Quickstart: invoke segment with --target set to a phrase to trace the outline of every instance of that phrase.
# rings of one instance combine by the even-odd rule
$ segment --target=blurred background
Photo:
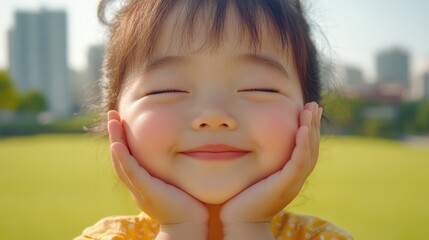
[[[427,173],[429,165],[429,0],[349,0],[325,0],[321,1],[307,1],[308,14],[314,26],[314,36],[321,51],[325,111],[329,119],[323,129],[325,136],[322,141],[320,163],[302,194],[290,207],[291,211],[313,214],[331,220],[352,233],[356,239],[424,239],[429,231],[420,228],[422,222],[429,223],[429,177]],[[98,102],[93,97],[99,94],[96,82],[99,78],[106,37],[106,32],[98,22],[96,15],[98,0],[1,0],[0,5],[0,216],[0,239],[70,239],[101,218],[110,215],[134,214],[138,211],[116,179],[109,164],[106,139],[94,139],[85,134],[84,126],[89,125],[96,115],[83,109],[89,104]]]

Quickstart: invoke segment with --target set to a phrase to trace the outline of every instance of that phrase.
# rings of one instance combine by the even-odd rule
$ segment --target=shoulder
[[[140,239],[144,240],[149,239],[154,239],[159,231],[159,225],[142,212],[141,214],[133,216],[122,216],[108,217],[100,220],[96,224],[85,229],[81,235],[73,240],[86,240],[90,239],[105,240],[115,240],[130,239],[130,237],[133,239]]]
[[[351,240],[350,235],[333,224],[320,218],[298,214],[291,213],[282,211],[273,218],[271,228],[273,235],[278,239],[288,239],[292,240],[305,239],[329,240],[333,239],[340,240]],[[99,221],[94,225],[85,229],[82,234],[73,240],[111,240],[140,239],[145,240],[154,239],[158,233],[159,229],[159,225],[143,213],[135,216],[118,216],[105,218]]]
[[[293,239],[328,240],[334,239],[337,240],[351,240],[352,238],[347,232],[343,230],[331,223],[322,219],[315,217],[298,214],[282,211],[273,218],[271,227],[273,235],[278,239]]]

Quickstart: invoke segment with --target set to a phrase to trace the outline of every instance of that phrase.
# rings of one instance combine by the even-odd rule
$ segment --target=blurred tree
[[[18,104],[19,97],[12,80],[8,72],[4,71],[0,71],[0,109],[4,109],[8,110],[13,111],[15,110]]]
[[[419,132],[429,132],[429,101],[423,101],[419,106],[417,110],[415,121],[417,121],[415,123],[416,127]]]
[[[47,105],[45,97],[41,92],[35,91],[29,91],[20,96],[19,103],[17,109],[18,112],[36,113],[46,111],[47,109]]]
[[[400,138],[408,134],[429,134],[429,101],[403,102],[394,104],[383,101],[378,101],[359,98],[347,98],[339,94],[325,97],[324,102],[325,112],[329,119],[329,123],[327,127],[330,131],[323,131],[323,133],[332,134],[332,133],[358,135],[375,136],[393,138]],[[368,116],[368,110],[373,109],[384,108],[382,107],[393,108],[395,112],[395,117],[391,118],[376,118]]]
[[[401,104],[398,108],[398,115],[396,119],[395,120],[394,128],[402,131],[408,133],[418,133],[418,131],[416,128],[416,116],[420,103],[418,102],[406,102]]]

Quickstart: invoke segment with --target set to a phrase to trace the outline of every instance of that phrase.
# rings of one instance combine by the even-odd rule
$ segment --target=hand
[[[290,160],[284,166],[281,170],[260,181],[249,187],[239,194],[224,204],[221,210],[221,217],[224,227],[224,239],[272,239],[269,229],[272,218],[293,200],[299,193],[304,183],[314,168],[318,158],[320,135],[320,121],[322,114],[322,109],[314,102],[305,104],[304,109],[300,114],[299,119],[300,126],[296,135],[296,145],[294,149]]]
[[[121,181],[127,186],[140,209],[162,225],[159,236],[164,236],[170,239],[188,239],[182,234],[192,234],[192,239],[198,239],[199,231],[202,238],[206,238],[207,230],[206,230],[209,217],[208,212],[204,204],[200,202],[183,191],[156,178],[151,176],[144,168],[142,168],[130,153],[126,141],[126,137],[121,123],[121,119],[118,112],[111,110],[108,114],[108,128],[111,146],[110,146],[111,158],[115,169]]]

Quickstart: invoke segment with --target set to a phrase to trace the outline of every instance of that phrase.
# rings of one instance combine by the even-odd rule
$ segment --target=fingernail
[[[107,115],[107,119],[109,122],[112,118],[111,114],[112,116],[112,111],[110,111],[112,110],[108,111]]]

